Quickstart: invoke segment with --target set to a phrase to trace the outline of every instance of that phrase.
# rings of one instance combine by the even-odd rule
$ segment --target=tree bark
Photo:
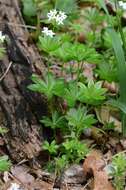
[[[6,143],[7,149],[10,155],[15,161],[19,161],[23,159],[28,159],[36,157],[40,153],[41,149],[41,144],[43,139],[42,128],[40,124],[39,125],[39,120],[46,111],[46,103],[45,98],[36,93],[33,93],[28,90],[27,87],[31,82],[30,77],[32,73],[36,73],[42,75],[45,69],[45,67],[37,50],[34,44],[28,43],[28,38],[29,34],[26,28],[20,26],[25,26],[20,10],[19,1],[17,0],[0,0],[0,30],[2,30],[7,39],[6,46],[6,50],[7,52],[2,61],[0,61],[0,76],[2,76],[5,71],[8,67],[9,63],[12,62],[11,67],[6,75],[2,81],[0,81],[0,126],[8,128],[8,133],[4,135],[4,138]]]

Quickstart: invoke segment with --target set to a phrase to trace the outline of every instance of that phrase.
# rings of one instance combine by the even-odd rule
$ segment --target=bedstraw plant
[[[61,171],[66,166],[74,162],[78,163],[86,156],[90,149],[84,142],[84,133],[86,129],[90,128],[97,123],[99,119],[94,111],[104,104],[104,106],[112,105],[121,110],[122,130],[123,135],[126,136],[126,87],[125,89],[126,74],[125,49],[126,51],[125,33],[121,25],[121,18],[125,5],[115,0],[111,0],[110,2],[114,7],[116,11],[116,15],[114,16],[110,15],[104,0],[91,1],[96,5],[95,8],[88,9],[85,13],[79,11],[77,3],[75,0],[66,0],[62,2],[60,0],[56,0],[42,4],[39,8],[39,15],[45,6],[46,8],[44,14],[38,17],[37,8],[40,2],[39,1],[31,0],[34,4],[34,13],[37,19],[39,18],[37,26],[37,45],[40,52],[44,56],[47,69],[42,77],[33,74],[31,78],[32,83],[27,87],[33,91],[45,95],[48,105],[48,113],[39,120],[44,128],[50,128],[53,132],[53,136],[42,145],[43,150],[48,151],[50,163],[56,168],[56,173],[60,173],[57,168]],[[119,84],[119,93],[113,97],[103,85],[103,81],[113,82],[113,81]],[[89,31],[84,32],[80,25],[75,21],[81,16],[89,22]],[[85,67],[87,64],[92,69],[92,75],[85,76]],[[82,32],[84,36],[84,40],[80,42],[79,37]],[[26,17],[25,9],[28,7],[25,1],[24,8],[24,13]],[[40,28],[40,23],[42,23],[42,28]],[[59,71],[55,72],[55,68]]]
[[[47,116],[43,116],[40,121],[44,126],[53,129],[53,137],[51,138],[51,142],[45,141],[42,146],[42,149],[48,151],[49,157],[49,161],[55,165],[56,173],[59,173],[63,168],[68,166],[71,163],[79,163],[86,155],[89,151],[88,146],[81,140],[81,136],[85,134],[84,133],[85,129],[90,128],[97,122],[91,110],[89,111],[92,113],[89,113],[88,108],[89,105],[95,106],[99,105],[104,102],[105,99],[106,89],[103,88],[101,82],[86,81],[83,75],[83,69],[85,62],[92,64],[99,64],[101,60],[101,55],[97,52],[95,48],[89,46],[75,41],[67,34],[61,35],[57,33],[60,31],[59,25],[66,27],[64,22],[69,21],[66,25],[70,22],[69,17],[66,12],[62,10],[51,9],[47,14],[48,23],[53,22],[49,26],[53,26],[51,30],[50,27],[44,27],[41,33],[38,38],[38,47],[40,51],[48,57],[47,64],[47,70],[44,77],[42,78],[33,74],[31,78],[33,84],[29,85],[28,88],[33,91],[43,94],[47,97],[48,106],[49,110]],[[61,64],[60,67],[61,71],[59,77],[55,76],[55,73],[51,70],[52,65],[51,63],[53,59],[59,60]],[[68,64],[70,67],[71,62],[75,63],[73,68],[72,66],[68,73]],[[57,136],[57,130],[61,137]]]

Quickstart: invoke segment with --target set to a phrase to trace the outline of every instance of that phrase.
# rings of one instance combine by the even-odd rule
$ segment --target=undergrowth
[[[125,86],[126,76],[126,57],[125,53],[126,47],[126,27],[122,25],[122,20],[123,14],[126,9],[126,3],[121,1],[114,0],[108,1],[113,8],[115,14],[111,14],[106,5],[104,0],[86,1],[82,0],[78,1],[74,0],[22,0],[22,10],[26,23],[26,24],[34,26],[29,30],[31,39],[35,42],[42,56],[47,68],[43,76],[38,76],[34,74],[31,77],[32,84],[28,85],[28,89],[36,93],[40,93],[46,97],[48,105],[48,114],[41,117],[40,121],[42,127],[49,128],[52,132],[52,136],[50,139],[46,139],[42,145],[42,150],[46,151],[48,155],[47,167],[50,170],[54,169],[57,176],[61,171],[72,163],[80,163],[90,151],[93,148],[86,143],[87,134],[95,127],[106,133],[110,131],[115,132],[116,128],[116,124],[112,121],[103,121],[98,111],[103,107],[112,112],[116,110],[119,120],[121,120],[122,128],[122,136],[126,137],[126,90]],[[113,157],[112,164],[114,169],[112,174],[114,183],[117,189],[121,190],[124,183],[125,154]],[[104,85],[106,83],[110,85],[114,83],[118,87],[114,93]],[[4,48],[0,47],[0,57],[5,52]],[[2,43],[4,42],[1,34]],[[83,4],[85,8],[83,9]]]

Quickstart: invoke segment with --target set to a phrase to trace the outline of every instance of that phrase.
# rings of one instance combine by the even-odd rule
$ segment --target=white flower
[[[67,16],[64,12],[60,11],[59,12],[59,13],[56,17],[56,21],[58,25],[63,24],[63,22],[67,17]]]
[[[126,10],[126,2],[120,1],[119,2],[119,6],[123,8],[122,9]]]
[[[65,12],[59,11],[59,16],[63,19],[61,20],[65,20],[67,18],[67,14],[66,16]]]
[[[2,31],[0,31],[0,41],[3,43],[5,41],[5,37],[6,36],[2,35]]]
[[[47,15],[49,21],[54,20],[55,20],[58,25],[63,24],[63,22],[67,17],[68,16],[64,13],[66,12],[61,11],[60,10],[58,14],[58,12],[55,8],[54,10],[50,10],[50,11]]]
[[[49,21],[50,21],[55,19],[57,14],[57,10],[55,8],[54,10],[50,10],[49,14],[48,12],[47,15]]]
[[[6,190],[24,190],[22,189],[21,189],[19,184],[15,183],[11,183],[11,185],[9,189]]]
[[[61,15],[57,15],[56,17],[56,21],[58,25],[64,24],[63,23],[63,21],[62,17],[59,16]]]
[[[48,27],[43,27],[42,33],[43,33],[47,36],[53,37],[55,34],[53,31],[48,29]]]

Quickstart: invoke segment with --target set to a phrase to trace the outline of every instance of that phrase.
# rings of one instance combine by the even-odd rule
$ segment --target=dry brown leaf
[[[21,182],[21,183],[25,185],[29,185],[33,183],[35,179],[34,178],[30,173],[29,175],[27,168],[26,168],[22,166],[16,166],[12,168],[11,171],[12,175],[16,177],[15,178]]]
[[[84,171],[85,175],[88,173],[93,173],[94,179],[94,186],[93,190],[114,190],[114,189],[111,183],[108,179],[108,177],[107,173],[103,170],[105,166],[105,163],[103,159],[102,158],[102,154],[96,151],[92,152],[85,160],[83,166]]]

